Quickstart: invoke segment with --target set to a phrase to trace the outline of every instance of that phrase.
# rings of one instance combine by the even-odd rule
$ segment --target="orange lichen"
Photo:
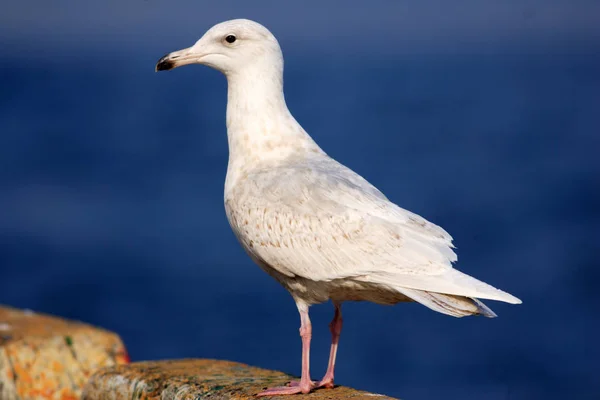
[[[80,397],[70,389],[68,388],[62,388],[58,393],[58,398],[61,400],[79,400]]]
[[[14,370],[17,376],[18,381],[20,382],[31,383],[33,380],[29,373],[29,371],[19,364],[15,364],[14,366]]]
[[[0,320],[11,326],[10,338],[0,343],[0,398],[44,399],[55,400],[75,400],[80,398],[82,388],[89,376],[99,368],[127,362],[127,354],[119,337],[113,333],[81,323],[30,312],[23,312],[18,310],[0,306]]]
[[[60,374],[61,373],[64,371],[64,366],[57,361],[52,361],[51,366],[52,370],[55,372]]]

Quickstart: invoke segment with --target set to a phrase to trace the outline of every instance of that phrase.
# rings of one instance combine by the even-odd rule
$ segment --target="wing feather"
[[[248,175],[243,185],[237,185],[226,198],[228,215],[234,231],[248,252],[255,258],[285,275],[298,276],[317,281],[351,278],[393,286],[452,294],[509,301],[516,299],[509,295],[452,268],[452,264],[457,258],[452,245],[452,237],[440,227],[392,203],[380,192],[357,174],[331,159],[315,163],[301,163],[271,170],[266,169]]]

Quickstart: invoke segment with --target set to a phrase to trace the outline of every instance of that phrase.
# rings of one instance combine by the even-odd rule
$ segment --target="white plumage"
[[[441,228],[390,202],[379,191],[358,175],[321,152],[276,162],[268,162],[244,176],[242,181],[232,186],[224,195],[228,218],[235,233],[246,250],[263,268],[276,277],[294,296],[310,305],[328,300],[360,300],[352,292],[351,287],[369,284],[370,290],[364,290],[365,300],[387,303],[392,291],[413,298],[411,289],[462,296],[483,298],[518,303],[518,299],[456,270],[450,264],[456,260],[456,255],[452,249],[451,236]]]
[[[284,286],[293,296],[302,315],[303,338],[310,337],[308,306],[331,299],[336,306],[336,317],[331,325],[334,340],[328,373],[318,386],[333,386],[333,367],[337,346],[335,325],[341,327],[340,303],[350,300],[365,300],[385,304],[414,300],[436,311],[458,317],[475,314],[496,315],[476,298],[520,303],[519,299],[452,268],[457,258],[452,246],[452,238],[444,229],[391,202],[377,189],[356,173],[332,159],[317,145],[292,116],[286,105],[283,93],[283,58],[277,39],[262,25],[246,20],[232,20],[214,26],[192,47],[165,55],[156,66],[158,71],[192,63],[206,64],[223,72],[228,80],[227,129],[230,153],[225,189],[225,204],[228,220],[239,241],[254,261]],[[262,394],[286,394],[309,391],[316,385],[309,382],[307,360],[303,359],[303,376],[299,385],[268,390]]]

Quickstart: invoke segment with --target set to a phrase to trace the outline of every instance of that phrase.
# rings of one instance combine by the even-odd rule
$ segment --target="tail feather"
[[[459,297],[487,299],[501,301],[513,304],[520,304],[521,300],[510,294],[496,288],[488,284],[452,268],[448,268],[445,272],[437,275],[410,274],[400,274],[380,273],[369,275],[369,281],[394,287],[408,288],[420,291],[426,291],[432,293],[442,293]]]
[[[417,302],[418,302],[435,311],[456,317],[462,317],[470,315],[481,315],[491,318],[498,316],[492,310],[480,301],[474,298],[463,296],[444,294],[400,287],[395,289]]]

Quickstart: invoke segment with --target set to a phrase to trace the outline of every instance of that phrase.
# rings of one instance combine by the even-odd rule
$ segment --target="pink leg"
[[[270,388],[256,395],[259,396],[265,396],[284,395],[302,393],[309,393],[314,388],[314,384],[310,378],[309,366],[310,360],[310,344],[312,332],[312,328],[308,313],[308,306],[302,302],[296,302],[300,313],[301,319],[300,335],[302,339],[302,370],[300,382],[289,386]]]
[[[330,329],[332,336],[332,341],[328,366],[326,373],[322,380],[316,385],[319,387],[334,388],[334,370],[336,358],[337,349],[342,328],[343,321],[341,311],[341,304],[334,302],[335,310],[334,317],[330,324]]]

